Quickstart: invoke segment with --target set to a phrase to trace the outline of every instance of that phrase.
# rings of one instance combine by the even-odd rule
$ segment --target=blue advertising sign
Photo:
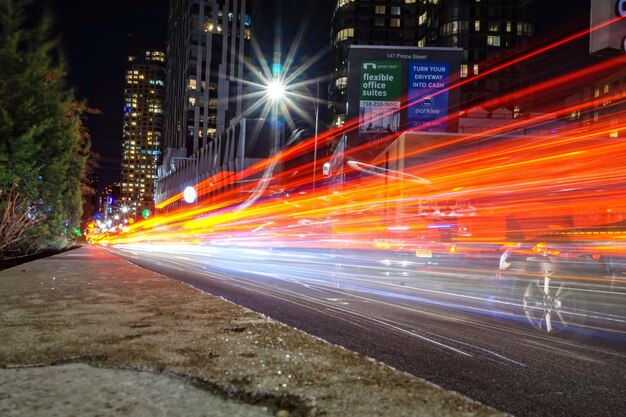
[[[436,132],[447,132],[448,96],[450,69],[448,62],[434,62],[410,61],[408,68],[408,97],[407,126],[408,130],[416,130]]]

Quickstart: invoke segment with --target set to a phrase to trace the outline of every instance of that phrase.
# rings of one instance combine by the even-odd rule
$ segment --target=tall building
[[[122,162],[120,204],[128,207],[130,213],[135,217],[145,209],[152,210],[155,186],[157,165],[159,160],[163,128],[163,118],[165,71],[165,53],[159,50],[149,49],[135,50],[129,55],[124,94],[124,109],[122,155]]]
[[[529,45],[534,34],[533,13],[535,5],[533,0],[442,0],[438,2],[428,2],[427,13],[431,15],[429,36],[426,40],[427,46],[458,47],[463,49],[463,62],[461,68],[461,78],[470,78],[513,57]],[[505,68],[462,86],[461,91],[461,105],[466,108],[470,108],[489,100],[501,97],[527,86],[529,80],[528,67],[523,62]],[[492,104],[491,108],[505,107],[510,108],[516,116],[522,112],[527,112],[529,104],[524,96],[515,96]]]
[[[167,56],[167,80],[165,134],[165,160],[173,156],[188,157],[211,141],[237,117],[242,115],[243,80],[245,71],[244,60],[250,53],[251,21],[246,0],[174,0],[170,2]]]
[[[165,126],[162,161],[157,171],[157,190],[155,194],[156,209],[166,211],[189,204],[181,200],[182,191],[190,186],[195,188],[198,201],[206,199],[219,193],[208,179],[220,177],[229,173],[238,172],[268,156],[272,145],[266,142],[271,138],[263,121],[247,118],[245,101],[246,81],[251,78],[246,63],[251,61],[252,13],[250,0],[170,0],[167,60],[165,114]]]
[[[351,45],[371,45],[437,47],[455,47],[464,49],[461,70],[461,78],[476,76],[505,51],[515,51],[529,42],[534,32],[531,11],[534,0],[338,0],[333,17],[331,36],[333,47],[333,63],[329,91],[329,106],[331,121],[334,126],[341,126],[346,120],[346,98],[348,66],[348,54]],[[527,79],[524,67],[516,66],[462,86],[460,100],[461,106],[468,108],[481,103],[486,100],[515,90],[523,86]],[[515,108],[519,103],[497,103]]]
[[[347,105],[348,57],[351,45],[378,45],[415,46],[419,44],[419,39],[424,39],[426,27],[425,23],[420,24],[420,11],[424,10],[423,1],[397,0],[382,0],[373,2],[366,0],[338,0],[333,17],[331,33],[331,41],[333,45],[331,76],[329,83],[329,111],[330,121],[333,126],[341,126],[346,122]]]

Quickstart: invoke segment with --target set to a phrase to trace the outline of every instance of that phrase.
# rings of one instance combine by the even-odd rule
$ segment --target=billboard
[[[402,63],[397,61],[369,61],[362,63],[360,74],[359,97],[359,132],[380,132],[384,131],[395,132],[401,127],[397,111],[401,108],[402,76]]]
[[[447,117],[451,110],[458,105],[459,93],[458,88],[449,89],[459,80],[462,49],[456,48],[429,48],[407,47],[351,45],[349,53],[349,61],[347,93],[348,97],[347,114],[349,120],[358,120],[359,126],[352,135],[364,140],[384,134],[407,130],[413,130],[433,132],[456,132],[456,124],[450,124]]]
[[[421,127],[429,127],[429,131],[436,131],[443,132],[447,131],[447,117],[449,105],[450,67],[449,62],[424,62],[412,61],[408,63],[409,71],[408,99],[407,120],[407,130],[419,129]]]

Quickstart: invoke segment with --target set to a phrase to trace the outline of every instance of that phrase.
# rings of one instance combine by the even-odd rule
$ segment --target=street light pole
[[[278,100],[274,100],[272,108],[272,122],[274,133],[274,148],[275,152],[277,152],[280,146],[279,134],[278,127]]]
[[[318,130],[319,108],[319,79],[316,82],[316,96],[314,101],[315,117],[315,126],[314,149],[313,173],[313,193],[315,192],[316,184],[317,162],[317,156],[318,134]]]

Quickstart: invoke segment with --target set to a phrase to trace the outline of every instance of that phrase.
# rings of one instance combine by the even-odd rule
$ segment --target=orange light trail
[[[579,229],[626,221],[626,143],[624,139],[624,94],[606,94],[583,103],[551,109],[551,113],[510,120],[507,124],[478,133],[441,136],[419,133],[394,134],[346,150],[342,167],[343,182],[332,176],[312,185],[313,170],[333,161],[331,156],[321,156],[315,168],[310,162],[315,140],[309,138],[239,173],[222,172],[196,185],[200,199],[196,205],[180,204],[182,192],[163,202],[156,208],[164,211],[149,219],[132,224],[123,233],[100,238],[101,243],[179,242],[264,247],[290,246],[410,251],[419,254],[437,250],[458,254],[470,251],[497,251],[501,247],[550,233],[573,233]],[[555,94],[562,85],[586,80],[622,65],[614,61],[605,62],[539,83],[511,94]],[[626,252],[626,228],[600,229],[580,236],[599,252]],[[608,115],[598,114],[594,123],[564,125],[554,132],[544,132],[539,135],[519,135],[523,131],[575,113],[593,114],[599,110],[612,110]],[[583,36],[590,31],[583,31],[481,73],[485,76]],[[321,149],[358,126],[356,121],[349,121],[344,127],[321,133],[316,140]],[[260,189],[258,184],[264,172],[274,165],[279,167]],[[372,153],[370,160],[358,159],[368,152]],[[474,78],[451,87],[456,89]]]

